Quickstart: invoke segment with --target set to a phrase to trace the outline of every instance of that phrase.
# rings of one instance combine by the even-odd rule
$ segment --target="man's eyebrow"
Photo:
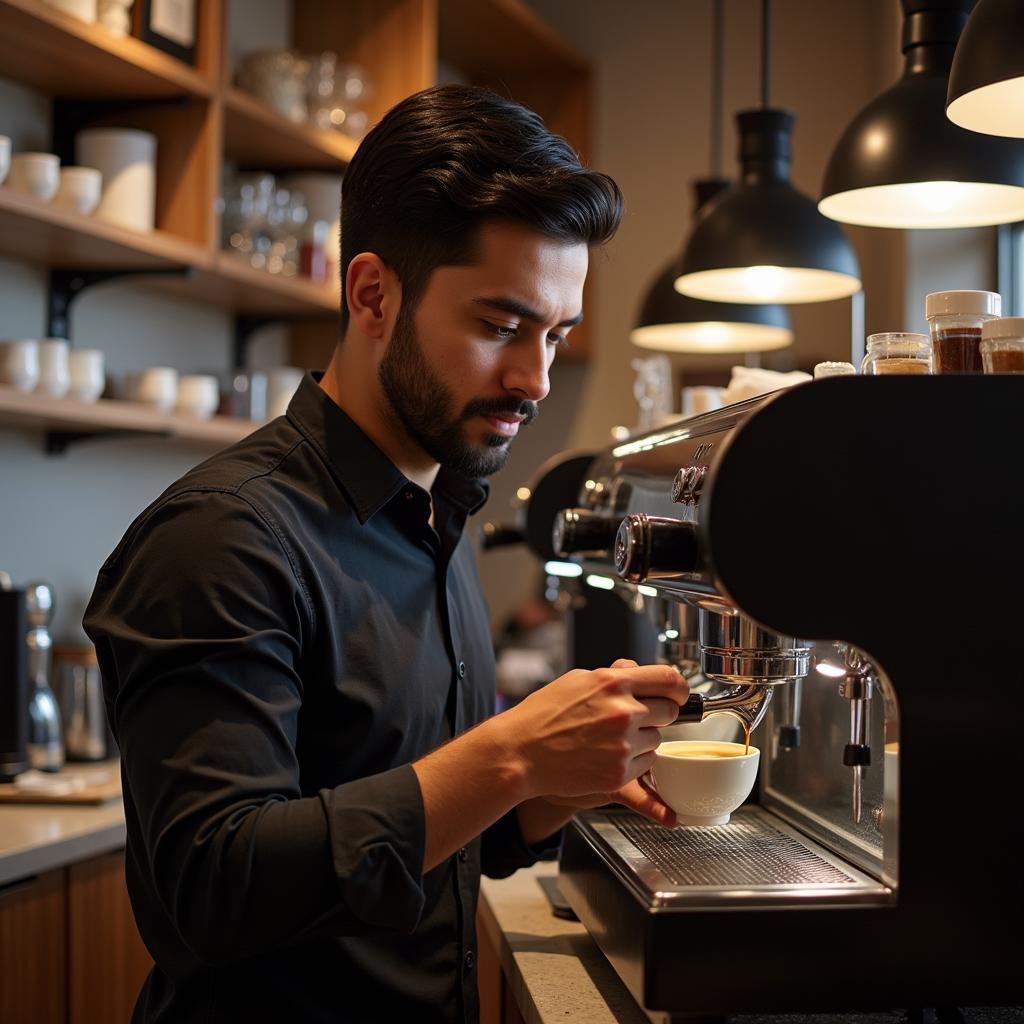
[[[525,304],[511,297],[495,296],[493,297],[477,297],[472,300],[475,305],[487,307],[529,320],[539,324],[546,320],[541,314]],[[582,311],[577,315],[569,319],[561,321],[555,326],[562,327],[572,327],[578,325],[584,318]]]

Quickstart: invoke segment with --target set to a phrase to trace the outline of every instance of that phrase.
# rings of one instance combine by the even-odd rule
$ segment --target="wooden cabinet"
[[[153,963],[138,936],[125,887],[123,851],[118,851],[0,887],[0,1020],[5,1024],[120,1024],[129,1021],[141,984]]]
[[[144,980],[152,966],[152,961],[138,934],[126,890],[123,850],[72,865],[67,871],[68,883],[67,974],[69,1018],[70,1024],[112,1024],[129,1021],[135,1002]]]
[[[0,889],[0,1020],[7,1024],[64,1024],[67,1020],[67,947],[65,930],[67,903],[65,871],[54,871],[13,883]]]

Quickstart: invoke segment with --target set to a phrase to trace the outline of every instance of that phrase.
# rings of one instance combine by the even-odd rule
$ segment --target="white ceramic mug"
[[[277,367],[267,370],[267,418],[272,419],[285,413],[289,404],[304,376],[305,371],[300,368],[292,367]]]
[[[0,342],[0,384],[12,387],[20,391],[28,392],[34,390],[39,378],[39,367],[38,344],[37,340],[15,339]]]
[[[97,401],[103,392],[105,387],[104,356],[102,351],[95,349],[73,349],[69,356],[69,370],[70,380],[69,397],[81,402],[90,403]]]
[[[7,187],[17,193],[33,197],[44,202],[50,202],[56,193],[59,185],[59,159],[55,154],[34,152],[15,153],[11,158]]]
[[[9,137],[0,134],[0,185],[2,185],[6,179],[10,169],[11,151],[11,141]]]
[[[744,754],[744,744],[704,740],[681,740],[662,743],[657,749],[655,762],[650,771],[652,781],[661,798],[676,812],[678,823],[686,825],[715,825],[727,823],[732,812],[742,804],[754,786],[759,762],[759,750],[753,746]]]
[[[134,0],[98,0],[97,15],[99,23],[111,34],[120,37],[128,36],[131,28],[131,17],[129,12]]]
[[[155,367],[144,370],[139,376],[136,397],[137,401],[151,406],[159,411],[166,412],[172,410],[176,404],[178,384],[178,370],[167,367]]]
[[[97,219],[142,232],[152,232],[155,220],[156,169],[157,138],[152,133],[134,129],[112,128],[98,128],[81,131],[76,138],[76,156],[80,165],[100,170],[104,184],[100,201],[95,211]]]
[[[97,16],[97,0],[46,0],[49,5],[88,23],[95,23]]]
[[[180,378],[176,407],[179,412],[205,420],[210,418],[217,410],[220,400],[219,379],[212,375],[185,375]]]
[[[102,176],[99,170],[88,167],[68,166],[60,169],[60,180],[58,190],[53,201],[54,205],[61,208],[72,209],[87,216],[94,212],[100,201],[102,189]]]
[[[39,343],[39,378],[36,386],[36,390],[54,397],[64,397],[70,388],[69,343],[62,339],[45,339]]]

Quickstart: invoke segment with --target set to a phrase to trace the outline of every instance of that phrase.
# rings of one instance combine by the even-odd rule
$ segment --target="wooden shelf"
[[[228,417],[216,417],[204,421],[178,414],[158,412],[138,403],[102,399],[94,403],[84,403],[68,399],[59,399],[35,393],[25,393],[0,385],[0,423],[23,429],[65,433],[100,434],[113,431],[146,434],[222,447],[236,442],[256,429],[260,425],[251,421]]]
[[[586,73],[588,66],[586,59],[560,36],[535,12],[520,0],[441,0],[438,11],[438,48],[441,58],[475,79],[491,81],[509,77],[516,79],[545,72],[568,73]]]
[[[292,170],[313,169],[339,171],[344,169],[354,154],[358,142],[339,132],[322,130],[308,125],[291,122],[253,96],[238,88],[229,87],[225,95],[225,160],[247,167],[271,170]]]
[[[283,278],[247,267],[229,254],[210,251],[164,232],[138,233],[0,189],[0,254],[53,267],[79,270],[188,268],[192,273],[186,278],[154,278],[146,285],[200,302],[242,313],[330,318],[338,312],[340,299],[339,288],[317,284],[303,278]]]
[[[83,22],[38,0],[0,0],[0,75],[53,96],[73,96],[81,98],[141,97],[210,96],[213,90],[210,82],[188,65],[133,37],[117,38],[100,26]]]
[[[206,251],[199,246],[162,231],[145,234],[116,226],[15,193],[6,188],[0,188],[0,252],[8,256],[59,268],[96,269],[150,268],[203,265],[208,259]]]

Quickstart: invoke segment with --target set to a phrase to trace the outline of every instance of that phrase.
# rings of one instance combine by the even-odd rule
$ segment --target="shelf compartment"
[[[83,22],[38,0],[0,0],[0,75],[50,95],[72,95],[85,98],[194,96],[209,97],[213,92],[211,83],[193,68],[134,37],[117,38],[100,26]]]
[[[229,87],[225,95],[225,160],[249,168],[272,170],[342,170],[353,157],[358,142],[339,132],[323,130],[308,125],[291,122],[253,96],[238,88]]]
[[[0,253],[8,257],[65,269],[110,269],[202,266],[209,262],[209,255],[204,248],[165,232],[139,233],[17,194],[5,188],[0,188]]]
[[[205,421],[173,413],[161,413],[137,403],[102,399],[94,403],[84,403],[74,400],[18,391],[12,388],[0,386],[0,424],[21,429],[43,431],[51,433],[98,434],[117,432],[168,437],[184,441],[204,443],[220,447],[234,443],[258,428],[259,424],[246,420],[228,417],[216,417]]]

